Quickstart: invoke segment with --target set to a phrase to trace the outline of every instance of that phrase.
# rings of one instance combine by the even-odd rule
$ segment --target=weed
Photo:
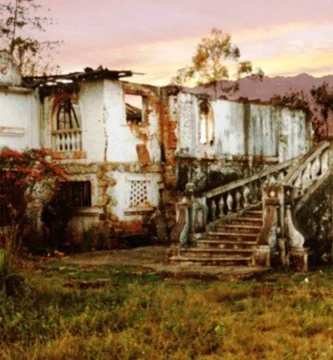
[[[291,276],[287,274],[270,274],[258,281],[210,282],[187,280],[165,280],[157,275],[141,271],[135,267],[115,266],[90,266],[68,265],[59,261],[45,263],[31,269],[26,268],[20,269],[27,278],[24,296],[15,296],[0,300],[0,358],[7,359],[163,359],[305,359],[328,359],[333,357],[333,321],[330,316],[333,306],[332,274],[329,270],[308,274],[309,282],[305,283],[301,275]],[[103,287],[82,289],[78,287],[66,288],[64,283],[80,281],[96,281],[108,278]]]

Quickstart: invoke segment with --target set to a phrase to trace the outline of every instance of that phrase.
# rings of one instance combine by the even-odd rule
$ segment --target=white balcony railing
[[[57,152],[66,152],[81,151],[82,149],[82,133],[80,129],[65,129],[61,130],[57,130],[53,131],[52,135],[53,139],[53,150]]]

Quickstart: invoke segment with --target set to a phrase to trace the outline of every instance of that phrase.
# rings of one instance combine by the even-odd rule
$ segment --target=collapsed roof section
[[[23,78],[23,83],[25,87],[36,89],[37,87],[40,91],[41,98],[56,92],[75,91],[78,87],[79,83],[86,81],[103,80],[103,79],[116,80],[127,77],[131,77],[135,74],[139,74],[140,73],[135,73],[129,70],[110,70],[101,66],[96,69],[93,69],[89,67],[86,67],[83,72],[75,72],[67,74],[56,75],[36,76],[29,76]]]
[[[126,103],[126,117],[128,121],[141,121],[142,119],[142,110],[137,107],[134,106],[128,103]]]
[[[113,80],[117,80],[121,78],[134,76],[134,72],[127,70],[110,70],[101,66],[95,70],[89,67],[85,68],[83,72],[75,72],[67,74],[55,75],[40,76],[36,76],[24,77],[24,82],[26,86],[33,87],[37,87],[43,85],[47,85],[48,83],[69,82],[91,80],[108,79]]]

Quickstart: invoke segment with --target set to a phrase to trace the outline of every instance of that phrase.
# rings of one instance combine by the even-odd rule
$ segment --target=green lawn
[[[333,359],[333,270],[323,269],[306,275],[285,273],[266,275],[260,279],[210,282],[195,280],[165,279],[133,267],[67,265],[59,261],[42,263],[23,267],[20,272],[25,275],[24,293],[5,299],[0,296],[0,359],[182,359]]]

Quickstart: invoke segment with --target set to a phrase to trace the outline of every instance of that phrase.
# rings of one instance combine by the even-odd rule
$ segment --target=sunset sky
[[[333,73],[333,0],[282,0],[276,1],[260,0],[102,0],[39,0],[38,2],[51,10],[50,14],[58,22],[47,30],[47,37],[65,41],[54,58],[64,72],[79,70],[87,66],[94,67],[102,65],[111,69],[127,69],[147,74],[134,77],[135,81],[161,85],[169,83],[176,70],[190,62],[196,46],[200,38],[208,34],[213,26],[231,34],[233,41],[241,47],[242,59],[251,59],[255,67],[261,67],[267,76],[284,75],[294,75],[304,72],[317,76]]]

